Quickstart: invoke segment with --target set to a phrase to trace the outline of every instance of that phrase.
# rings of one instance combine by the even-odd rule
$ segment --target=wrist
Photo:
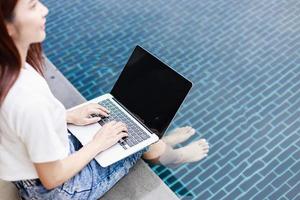
[[[75,124],[74,123],[75,119],[74,121],[74,116],[72,112],[73,111],[67,111],[66,114],[66,119],[67,123]]]
[[[93,139],[93,140],[89,142],[89,146],[90,144],[93,148],[93,150],[94,148],[97,153],[98,154],[103,151],[104,151],[103,147],[102,147],[100,143],[99,145],[99,142]]]

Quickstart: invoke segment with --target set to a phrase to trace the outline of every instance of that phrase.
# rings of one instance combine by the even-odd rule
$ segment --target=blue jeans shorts
[[[91,200],[98,199],[102,196],[118,182],[122,177],[128,173],[130,168],[134,165],[144,152],[148,151],[150,147],[146,147],[140,151],[111,165],[107,167],[101,167],[94,159],[87,165],[77,174],[73,177],[61,185],[51,190],[47,190],[41,183],[39,179],[24,180],[18,181],[12,181],[18,189],[20,196],[24,199],[28,199],[59,200],[61,199],[66,200],[70,199],[74,200],[78,199],[79,200],[87,199]],[[72,135],[69,135],[70,154],[80,149],[82,146],[78,140]]]

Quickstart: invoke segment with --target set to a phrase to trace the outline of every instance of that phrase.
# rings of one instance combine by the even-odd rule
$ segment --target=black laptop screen
[[[192,86],[192,83],[179,74],[142,48],[137,46],[133,52],[115,85],[110,93],[148,127],[161,138],[163,134],[169,125],[183,101]]]

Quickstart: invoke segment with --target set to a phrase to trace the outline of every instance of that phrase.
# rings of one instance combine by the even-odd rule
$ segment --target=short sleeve
[[[55,126],[65,122],[57,122],[53,116],[53,109],[51,109],[51,105],[47,105],[47,102],[37,102],[26,103],[26,106],[22,106],[22,108],[17,112],[19,116],[13,117],[16,119],[15,123],[17,130],[17,132],[21,140],[25,145],[29,156],[31,161],[37,163],[44,162],[48,162],[63,159],[66,155],[66,149],[63,143],[60,139],[56,131]],[[61,134],[67,134],[67,130],[66,133],[58,133]]]

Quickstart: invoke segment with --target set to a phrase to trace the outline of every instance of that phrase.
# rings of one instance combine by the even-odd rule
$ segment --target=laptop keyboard
[[[108,117],[101,116],[100,115],[101,119],[98,123],[102,126],[107,123],[111,121],[120,121],[126,124],[127,125],[128,133],[128,137],[124,138],[117,142],[125,149],[129,148],[125,145],[127,145],[131,147],[151,137],[143,130],[131,119],[121,110],[109,99],[105,100],[101,101],[98,103],[108,109],[110,113]],[[94,114],[90,116],[94,117],[99,115]]]

